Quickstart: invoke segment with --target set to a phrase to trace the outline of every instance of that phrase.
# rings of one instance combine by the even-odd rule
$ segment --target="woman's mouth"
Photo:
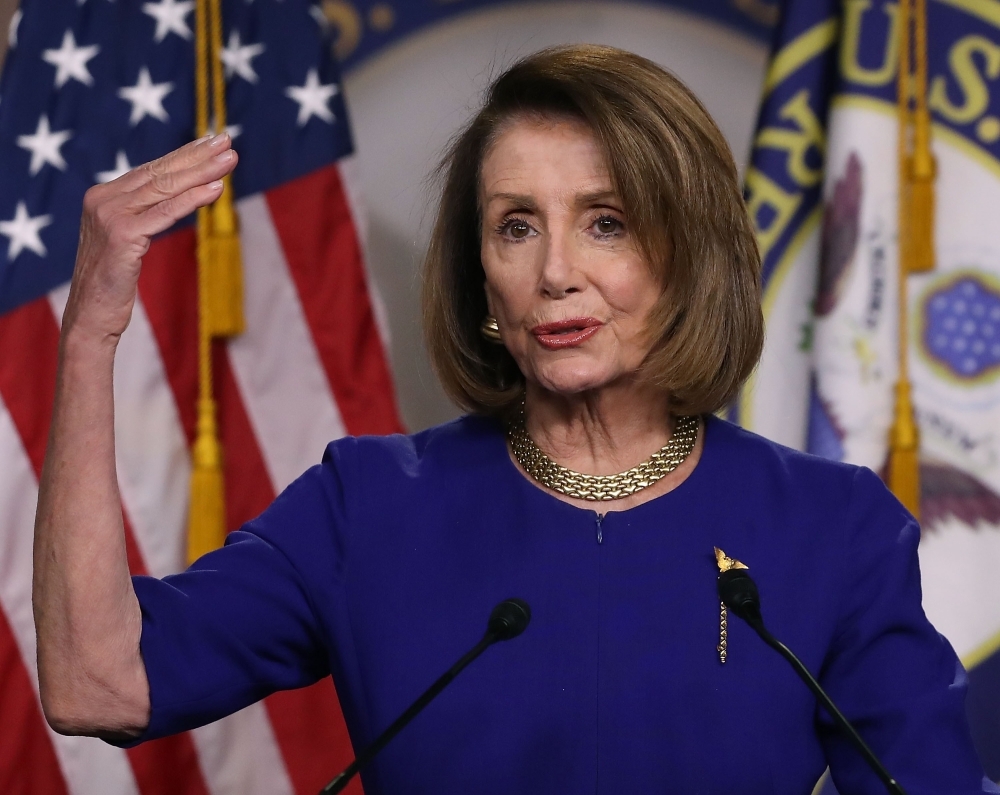
[[[532,329],[532,333],[541,345],[547,349],[554,350],[578,346],[594,335],[604,324],[595,318],[588,317],[586,318],[575,318],[548,323],[540,324]]]

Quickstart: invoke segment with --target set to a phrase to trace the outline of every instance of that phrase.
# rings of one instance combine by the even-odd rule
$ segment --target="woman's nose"
[[[579,291],[583,288],[582,275],[575,263],[575,254],[572,242],[563,235],[548,235],[544,249],[540,285],[542,293],[548,297],[557,299]]]

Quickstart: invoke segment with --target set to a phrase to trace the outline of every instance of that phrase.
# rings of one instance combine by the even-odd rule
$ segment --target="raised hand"
[[[192,142],[158,159],[140,166],[111,182],[90,188],[84,198],[79,245],[70,294],[63,320],[64,333],[81,334],[95,341],[115,344],[128,325],[135,299],[142,258],[148,250],[152,238],[195,210],[214,201],[222,192],[222,177],[234,169],[238,159],[228,135],[224,133]]]
[[[227,134],[213,138],[195,141],[112,182],[91,188],[86,194],[76,266],[63,323],[59,368],[49,444],[41,477],[35,530],[33,602],[37,635],[40,696],[46,717],[57,732],[115,737],[136,737],[149,720],[149,687],[140,650],[141,614],[129,575],[115,457],[113,368],[117,342],[130,321],[142,260],[152,237],[198,208],[218,199],[222,189],[221,178],[235,167],[237,158]]]

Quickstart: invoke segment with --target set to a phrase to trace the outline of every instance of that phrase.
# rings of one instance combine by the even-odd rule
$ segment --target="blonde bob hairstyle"
[[[531,117],[580,119],[590,127],[602,149],[631,234],[653,270],[662,276],[665,288],[650,320],[652,347],[642,366],[642,376],[662,389],[677,413],[714,412],[732,401],[758,361],[763,343],[763,320],[760,302],[760,257],[728,144],[702,104],[679,80],[645,58],[611,47],[583,45],[548,49],[521,60],[502,74],[488,90],[484,106],[452,143],[438,170],[443,190],[423,273],[423,321],[430,358],[448,396],[464,409],[475,413],[503,415],[521,400],[525,379],[504,347],[484,340],[479,330],[487,310],[481,257],[480,168],[494,141],[512,121]]]

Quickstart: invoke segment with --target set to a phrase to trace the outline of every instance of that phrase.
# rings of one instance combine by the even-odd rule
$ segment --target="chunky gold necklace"
[[[652,485],[677,468],[693,450],[698,435],[698,420],[696,416],[677,416],[671,439],[647,460],[626,471],[613,475],[590,475],[576,472],[558,464],[539,449],[526,430],[523,402],[520,411],[507,426],[507,437],[516,460],[533,479],[552,490],[570,497],[593,501],[607,501],[626,497]]]

